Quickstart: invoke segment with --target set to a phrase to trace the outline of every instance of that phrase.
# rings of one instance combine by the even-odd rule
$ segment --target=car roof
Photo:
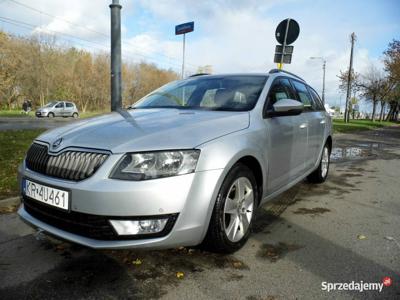
[[[206,77],[209,78],[227,77],[240,76],[258,76],[260,77],[284,75],[289,77],[295,79],[299,80],[305,83],[305,80],[299,76],[285,70],[273,69],[272,69],[267,73],[263,73],[259,72],[255,73],[231,73],[213,74],[201,73],[192,75],[186,79],[193,79]]]

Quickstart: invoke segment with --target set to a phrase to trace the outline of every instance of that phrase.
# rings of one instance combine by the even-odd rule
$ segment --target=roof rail
[[[297,78],[304,82],[305,82],[305,80],[299,76],[290,72],[284,70],[276,69],[271,69],[269,72],[269,74],[277,73],[281,73],[280,72],[288,74]]]
[[[194,77],[208,75],[212,75],[209,73],[195,73],[197,74],[190,75],[189,78]]]

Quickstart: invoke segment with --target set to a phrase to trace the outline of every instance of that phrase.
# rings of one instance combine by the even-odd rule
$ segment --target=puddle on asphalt
[[[377,157],[379,153],[379,157],[385,159],[397,158],[397,156],[387,151],[393,146],[388,144],[383,143],[371,142],[363,142],[361,143],[356,143],[352,145],[344,145],[338,146],[333,148],[331,154],[331,161],[336,162],[350,160],[364,159],[373,158]]]
[[[366,148],[356,147],[335,147],[332,149],[331,156],[331,160],[333,161],[337,161],[349,159],[356,159],[365,158],[373,155],[370,149]]]

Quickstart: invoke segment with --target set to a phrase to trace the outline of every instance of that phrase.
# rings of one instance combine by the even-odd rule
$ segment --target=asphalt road
[[[32,116],[28,117],[0,117],[0,131],[5,130],[11,130],[11,129],[15,130],[36,129],[50,129],[58,127],[72,122],[76,122],[77,120],[70,118],[57,117],[55,118],[39,118]]]
[[[400,147],[400,127],[335,136],[335,147],[328,181],[321,185],[314,185],[304,182],[297,185],[258,211],[253,234],[244,248],[232,255],[225,256],[212,254],[196,249],[175,249],[163,251],[96,251],[52,239],[36,233],[21,222],[15,213],[0,214],[0,299],[45,299],[50,298],[65,299],[115,299],[138,298],[188,299],[389,299],[400,298]],[[380,283],[386,275],[394,281],[380,293],[375,291],[322,291],[322,282],[333,283]]]

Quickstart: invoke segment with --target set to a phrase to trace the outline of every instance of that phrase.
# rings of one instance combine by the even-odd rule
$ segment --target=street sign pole
[[[326,65],[326,60],[324,60],[323,63],[323,80],[322,95],[322,101],[325,105],[325,81]]]
[[[182,63],[181,78],[182,80],[184,77],[185,61],[185,39],[186,33],[184,33],[183,36],[183,54]]]
[[[281,69],[283,68],[283,61],[285,53],[286,42],[288,33],[289,25],[291,20],[289,17],[286,25],[285,34],[283,45],[282,54],[282,55],[280,64],[278,64],[278,68]]]
[[[275,37],[279,45],[275,46],[274,63],[277,63],[278,69],[282,69],[284,64],[290,64],[292,59],[293,51],[294,47],[291,45],[298,37],[300,32],[300,28],[298,23],[293,19],[288,18],[280,22],[275,31]]]
[[[109,6],[111,11],[111,111],[115,111],[121,109],[122,105],[121,86],[121,10],[122,6],[119,4],[119,0],[113,0]]]
[[[186,37],[186,33],[193,32],[194,30],[194,22],[188,22],[186,23],[180,24],[175,26],[175,35],[183,35],[183,44],[182,59],[181,78],[182,79],[184,78],[185,66],[185,49]]]

